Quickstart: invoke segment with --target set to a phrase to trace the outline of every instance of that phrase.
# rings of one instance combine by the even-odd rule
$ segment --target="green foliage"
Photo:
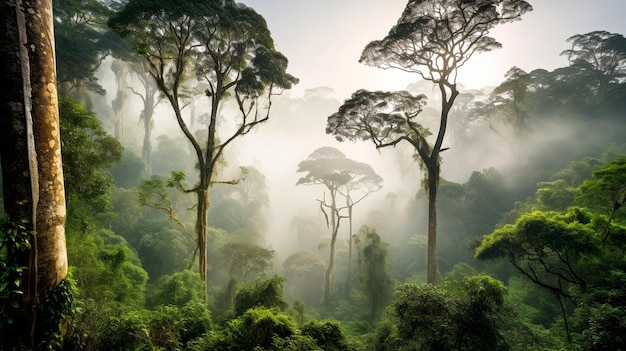
[[[193,156],[185,145],[185,141],[181,139],[174,139],[167,135],[159,135],[156,139],[157,143],[155,148],[152,153],[151,161],[152,171],[152,175],[167,178],[172,170],[182,170],[187,174],[192,175],[194,169]]]
[[[247,281],[251,275],[256,275],[263,274],[267,268],[271,266],[272,259],[274,256],[274,251],[255,245],[245,243],[229,242],[220,249],[222,257],[221,262],[229,272],[229,276],[243,282]]]
[[[125,189],[136,187],[139,185],[139,179],[143,178],[145,173],[145,168],[144,161],[135,154],[129,151],[125,151],[119,164],[115,165],[111,170],[111,174],[113,177],[117,186],[121,188],[127,188]]]
[[[65,350],[171,350],[194,349],[193,345],[210,333],[213,327],[212,319],[205,303],[199,299],[195,299],[182,306],[162,305],[152,310],[132,309],[125,307],[106,307],[95,305],[87,301],[76,315],[64,341]]]
[[[142,311],[133,311],[119,316],[111,316],[107,324],[100,333],[98,346],[102,349],[111,350],[140,350],[147,349],[150,344],[149,323],[147,313]]]
[[[213,323],[211,314],[206,303],[200,299],[194,299],[189,301],[179,309],[182,316],[181,343],[188,343],[203,336],[208,333],[213,329]]]
[[[23,294],[21,289],[22,281],[22,271],[28,267],[21,266],[14,256],[27,254],[31,250],[30,235],[23,226],[7,221],[3,221],[0,225],[0,259],[0,268],[2,268],[0,275],[0,299],[2,307],[2,326],[5,323],[11,323],[6,314],[10,308],[17,308],[17,297]]]
[[[287,307],[287,304],[283,297],[283,286],[284,280],[280,277],[276,276],[268,279],[260,279],[242,286],[235,296],[234,305],[234,309],[235,315],[240,316],[249,309],[257,307],[273,308],[277,308],[282,311]]]
[[[121,160],[123,149],[120,143],[105,132],[101,122],[94,113],[89,111],[77,100],[61,96],[59,100],[60,125],[61,131],[63,167],[66,195],[67,193],[69,211],[72,211],[72,203],[74,196],[80,197],[88,205],[97,211],[101,211],[108,206],[107,194],[113,183],[113,178],[107,173],[108,169]]]
[[[391,307],[397,333],[400,343],[406,345],[423,345],[423,349],[445,349],[451,347],[451,332],[452,318],[454,311],[453,299],[449,296],[441,286],[417,284],[408,284],[399,287]],[[446,328],[439,327],[446,326]]]
[[[67,241],[68,259],[73,268],[73,274],[80,291],[81,299],[88,300],[93,300],[99,304],[106,305],[111,304],[115,305],[120,304],[136,307],[143,306],[145,290],[148,276],[141,266],[136,254],[129,248],[127,242],[121,237],[105,229],[98,230],[94,228],[83,232],[72,230],[66,231]]]
[[[461,298],[458,314],[454,319],[457,330],[455,348],[470,350],[507,350],[508,346],[501,333],[502,326],[506,315],[511,315],[511,311],[504,303],[504,297],[507,291],[502,282],[487,276],[480,275],[465,278],[458,294]]]
[[[391,299],[393,292],[393,283],[387,261],[387,245],[381,241],[380,237],[373,228],[366,227],[362,227],[355,239],[355,243],[358,249],[360,287],[367,297],[370,308],[370,317],[373,321],[379,318],[383,310],[387,305]]]
[[[145,234],[139,241],[136,247],[138,254],[142,261],[144,269],[148,272],[151,281],[157,280],[164,275],[173,274],[174,272],[181,271],[186,268],[193,251],[193,242],[186,234],[176,229],[164,228],[156,232]]]
[[[242,232],[253,232],[257,235],[267,229],[266,218],[269,201],[268,188],[268,184],[265,175],[253,167],[240,167],[241,173],[241,178],[236,184],[229,186],[218,186],[213,188],[210,194],[210,201],[212,205],[209,211],[209,216],[212,227],[223,229],[231,233]]]
[[[117,234],[125,238],[129,243],[133,244],[131,233],[134,233],[139,224],[142,219],[143,213],[138,197],[137,191],[134,189],[113,188],[111,192],[111,200],[112,210],[115,214],[109,224],[111,230]]]
[[[541,287],[534,284],[529,280],[518,276],[514,276],[509,279],[507,286],[509,294],[507,296],[507,303],[515,307],[516,315],[522,320],[537,326],[537,328],[549,328],[555,324],[561,317],[559,307],[556,303],[555,296]]]
[[[50,291],[40,296],[37,308],[38,311],[37,316],[38,321],[36,333],[42,334],[41,338],[37,338],[40,342],[36,349],[47,349],[52,350],[57,349],[61,349],[63,342],[63,332],[65,325],[78,311],[75,305],[75,297],[77,293],[77,288],[70,274],[55,287]]]
[[[448,280],[453,280],[462,281],[464,278],[472,276],[477,274],[476,270],[471,266],[463,262],[461,262],[454,265],[452,269],[446,274],[445,279]]]
[[[295,323],[290,317],[280,312],[276,309],[270,309],[262,307],[249,309],[242,315],[228,322],[226,328],[223,333],[223,338],[214,350],[253,350],[257,349],[288,350],[291,348],[285,347],[284,339],[289,339],[297,335],[298,333]],[[281,348],[277,347],[281,344]]]
[[[28,267],[22,265],[18,257],[28,257],[31,247],[31,234],[21,225],[3,220],[0,226],[0,335],[13,335],[19,332],[15,330],[17,325],[16,320],[20,315],[19,305],[20,299],[24,296],[23,285],[23,273]],[[19,342],[17,337],[13,340],[4,337],[0,337],[0,348],[18,347],[13,342]]]
[[[172,350],[180,349],[182,345],[181,344],[180,339],[183,328],[183,316],[181,312],[177,307],[171,306],[159,306],[153,311],[148,325],[150,334],[151,344],[157,348]]]
[[[623,305],[619,307],[613,306],[610,304],[596,304],[589,309],[587,323],[586,327],[583,331],[581,340],[583,349],[588,351],[605,350],[619,350],[623,348],[626,343],[626,310]]]
[[[570,351],[576,348],[576,344],[568,343],[558,336],[549,330],[542,327],[542,326],[526,322],[518,318],[512,318],[505,324],[505,328],[503,334],[511,350],[520,351]]]
[[[313,306],[317,305],[321,302],[323,291],[325,264],[324,260],[318,254],[314,254],[308,251],[298,251],[287,258],[282,265],[285,271],[285,276],[286,280],[285,285],[286,295],[303,301],[306,305]]]
[[[53,4],[55,24],[54,22],[55,35],[56,57],[59,84],[62,92],[66,92],[83,87],[101,94],[106,93],[97,80],[95,73],[102,61],[108,54],[112,46],[110,40],[113,38],[106,35],[106,20],[110,14],[110,10],[99,1],[93,0],[55,0]]]
[[[599,252],[599,242],[595,230],[595,223],[591,221],[592,214],[581,208],[572,207],[564,213],[535,211],[524,215],[513,225],[507,225],[494,231],[491,235],[485,237],[482,244],[476,251],[476,257],[480,259],[494,258],[499,256],[506,257],[520,257],[525,255],[538,256],[548,255],[552,252],[558,252],[565,250],[589,257]]]
[[[11,335],[18,335],[24,332],[15,329],[18,324],[14,321],[25,312],[19,308],[19,300],[25,294],[22,290],[22,273],[27,267],[16,266],[15,253],[21,251],[30,252],[29,236],[22,227],[13,225],[6,222],[0,227],[0,249],[3,259],[0,263],[1,270],[0,279],[0,349],[15,350],[27,349],[24,345],[18,344],[22,341],[16,337],[7,337]],[[63,333],[69,321],[78,311],[74,301],[77,291],[75,283],[70,274],[51,290],[38,295],[33,306],[36,310],[37,317],[34,331],[35,349],[40,350],[56,350],[61,349],[63,341]],[[12,253],[11,260],[3,260],[7,250]]]
[[[383,324],[376,334],[374,348],[378,350],[509,350],[508,346],[502,335],[502,329],[504,318],[507,314],[504,302],[505,289],[502,283],[490,277],[481,275],[466,278],[461,282],[449,282],[442,286],[426,284],[405,284],[397,289],[395,298],[390,307],[391,324]]]
[[[626,246],[626,227],[622,218],[622,205],[624,201],[624,157],[615,157],[612,161],[602,165],[596,160],[590,159],[573,163],[555,175],[553,182],[540,184],[537,193],[537,204],[550,208],[569,206],[574,202],[588,208],[568,207],[561,212],[547,211],[530,211],[520,216],[514,224],[505,225],[486,237],[475,252],[478,259],[505,258],[515,266],[522,275],[538,287],[544,289],[557,298],[558,305],[536,298],[542,294],[533,293],[533,302],[525,302],[523,311],[526,318],[546,326],[554,322],[550,318],[539,320],[537,316],[546,316],[546,311],[559,309],[562,315],[562,324],[559,328],[565,331],[567,338],[577,341],[586,349],[602,348],[606,344],[609,349],[620,343],[624,332],[622,311],[626,303],[623,286],[626,281],[626,264],[623,253]],[[565,194],[566,201],[551,201]],[[532,312],[533,307],[541,310]]]
[[[605,164],[594,172],[591,178],[584,181],[580,188],[580,195],[578,199],[581,203],[593,206],[609,216],[613,216],[618,212],[621,216],[622,220],[626,218],[625,210],[619,211],[626,202],[626,157],[620,157]]]
[[[339,108],[338,112],[328,117],[328,121],[326,129],[326,134],[333,134],[340,141],[370,140],[378,147],[394,145],[403,138],[411,142],[420,153],[428,151],[430,147],[425,139],[432,134],[428,129],[411,119],[418,114],[426,103],[426,96],[422,94],[414,96],[406,91],[394,92],[371,92],[364,90],[358,90]]]
[[[310,320],[301,327],[301,331],[302,335],[309,336],[316,342],[319,347],[325,351],[343,351],[348,349],[348,343],[344,335],[338,322],[330,320],[319,321],[315,320]]]
[[[172,305],[180,307],[184,306],[196,300],[202,300],[204,293],[203,283],[198,273],[187,270],[173,273],[172,275],[167,275],[160,277],[152,288],[147,300],[147,306]]]

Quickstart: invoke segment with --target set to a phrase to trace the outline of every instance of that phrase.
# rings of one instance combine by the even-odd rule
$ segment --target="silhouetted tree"
[[[530,88],[532,75],[517,67],[512,67],[505,75],[505,80],[491,92],[488,103],[478,108],[474,113],[486,114],[488,117],[495,118],[501,117],[507,123],[512,125],[517,135],[521,136],[528,131],[528,124],[529,110],[527,98]]]
[[[150,74],[171,106],[179,127],[192,146],[197,159],[198,183],[189,189],[182,184],[184,177],[179,174],[171,180],[171,184],[186,192],[196,194],[196,232],[199,256],[199,269],[202,279],[206,280],[207,213],[209,206],[209,192],[212,185],[221,181],[215,179],[225,148],[236,139],[250,132],[255,126],[268,120],[272,97],[277,90],[288,89],[297,82],[296,78],[286,73],[287,59],[275,49],[265,20],[251,8],[233,1],[204,1],[190,0],[182,2],[156,1],[148,3],[138,0],[131,0],[109,21],[109,25],[118,33],[131,41],[139,54],[146,60]],[[201,140],[190,128],[182,113],[182,108],[187,104],[186,94],[196,94],[187,83],[192,75],[209,85],[204,94],[209,100],[209,113],[207,129],[201,134],[207,139]],[[234,101],[238,110],[234,119],[235,128],[232,134],[220,137],[218,133],[218,110],[228,100]]]
[[[340,151],[335,148],[326,146],[317,149],[305,160],[299,163],[297,173],[306,172],[306,174],[298,180],[297,185],[324,185],[329,193],[329,199],[324,198],[320,200],[320,207],[326,218],[327,225],[331,232],[330,256],[325,278],[325,285],[324,302],[327,307],[330,303],[331,295],[334,290],[334,274],[336,242],[341,220],[348,217],[341,214],[341,210],[348,209],[351,215],[352,206],[356,204],[349,192],[371,185],[371,190],[365,190],[365,195],[358,199],[359,202],[373,190],[379,188],[382,180],[369,165],[349,159]],[[346,206],[338,206],[338,195],[343,195],[347,202]],[[330,220],[326,212],[325,208],[330,211]]]
[[[532,7],[524,0],[473,0],[469,1],[455,0],[410,0],[397,23],[385,38],[371,42],[364,49],[360,62],[385,69],[392,68],[415,74],[435,84],[441,95],[441,112],[438,131],[432,145],[425,141],[427,136],[423,127],[411,121],[419,112],[421,99],[416,98],[407,93],[396,93],[387,95],[380,93],[368,94],[360,90],[328,119],[327,133],[332,133],[340,139],[368,139],[373,141],[378,148],[395,145],[403,140],[411,142],[426,168],[429,212],[427,263],[427,282],[435,283],[437,272],[436,241],[437,237],[437,217],[436,204],[440,167],[440,153],[444,150],[443,145],[449,114],[459,93],[457,89],[457,72],[476,52],[484,52],[499,48],[501,44],[489,35],[489,31],[497,25],[517,20]],[[386,98],[401,99],[403,103],[412,102],[406,110],[396,108],[385,112],[381,106]],[[358,111],[358,103],[363,103],[363,109]]]
[[[571,45],[571,49],[565,50],[561,54],[567,57],[571,65],[580,69],[582,73],[592,85],[592,91],[595,95],[599,103],[605,102],[608,97],[608,93],[611,86],[621,82],[626,75],[626,39],[620,34],[612,33],[605,31],[594,31],[584,34],[578,34],[566,39]]]

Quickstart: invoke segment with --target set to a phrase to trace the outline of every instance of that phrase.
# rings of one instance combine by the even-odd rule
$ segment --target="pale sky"
[[[384,70],[366,66],[358,62],[362,49],[372,40],[382,39],[396,22],[406,4],[405,0],[240,0],[264,16],[272,33],[276,46],[289,60],[289,72],[301,79],[294,91],[295,95],[303,90],[325,86],[333,88],[342,101],[357,89],[382,90],[401,90],[409,83],[419,80],[418,76],[392,70]],[[584,34],[598,29],[626,35],[626,0],[528,0],[535,9],[525,15],[521,21],[503,25],[493,30],[493,36],[503,44],[503,48],[489,53],[477,54],[461,71],[459,81],[469,88],[478,88],[500,84],[509,67],[516,66],[528,71],[538,68],[553,69],[567,64],[566,59],[558,54],[568,48],[567,38],[576,34]]]

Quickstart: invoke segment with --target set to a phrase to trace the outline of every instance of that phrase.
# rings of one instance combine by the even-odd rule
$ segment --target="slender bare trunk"
[[[438,162],[431,162],[427,165],[428,173],[428,187],[427,191],[428,197],[428,230],[427,253],[427,283],[431,284],[435,284],[436,282],[438,268],[437,259],[437,203],[438,181],[439,174],[438,167]]]
[[[439,129],[430,157],[424,161],[427,167],[428,201],[428,233],[427,256],[427,283],[432,284],[436,284],[438,268],[436,247],[437,245],[437,197],[439,182],[440,170],[439,166],[440,162],[439,158],[447,128],[448,118],[455,100],[459,93],[456,89],[456,85],[447,85],[443,79],[438,84],[442,98],[442,108]]]
[[[336,192],[331,190],[331,233],[330,254],[328,266],[325,275],[324,305],[328,308],[330,306],[331,296],[334,290],[334,273],[335,257],[336,255],[335,250],[336,242],[339,226],[339,219],[336,212]]]
[[[152,122],[154,111],[154,94],[151,89],[146,89],[146,93],[144,107],[142,114],[143,121],[144,127],[144,136],[142,148],[142,158],[144,162],[147,175],[149,176],[152,174],[151,157],[152,144],[151,143]]]
[[[127,90],[126,77],[128,73],[128,68],[126,64],[115,60],[111,67],[116,77],[116,87],[117,89],[116,96],[112,102],[112,106],[114,115],[114,136],[120,143],[124,143],[124,115],[123,110],[127,95],[126,88]]]
[[[202,281],[206,283],[207,273],[207,258],[206,254],[207,246],[206,238],[207,234],[207,223],[208,199],[208,191],[204,189],[199,189],[197,192],[197,211],[196,230],[198,243],[199,263],[199,271]]]
[[[353,208],[349,197],[347,198],[348,216],[349,231],[348,246],[348,252],[347,273],[345,291],[346,296],[349,296],[350,292],[351,284],[351,266],[353,250],[353,227],[352,212]]]

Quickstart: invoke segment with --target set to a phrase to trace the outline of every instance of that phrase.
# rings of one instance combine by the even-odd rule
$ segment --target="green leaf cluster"
[[[389,322],[380,326],[374,341],[375,349],[382,350],[508,350],[509,347],[502,333],[505,319],[510,313],[504,302],[505,288],[501,282],[484,275],[466,277],[462,282],[448,282],[443,285],[409,283],[399,287],[389,308]]]
[[[262,279],[246,284],[239,289],[235,297],[234,304],[234,309],[235,315],[239,316],[245,313],[249,309],[256,307],[277,308],[283,312],[287,306],[287,302],[283,299],[283,286],[284,280],[280,277],[276,276],[268,279]]]

